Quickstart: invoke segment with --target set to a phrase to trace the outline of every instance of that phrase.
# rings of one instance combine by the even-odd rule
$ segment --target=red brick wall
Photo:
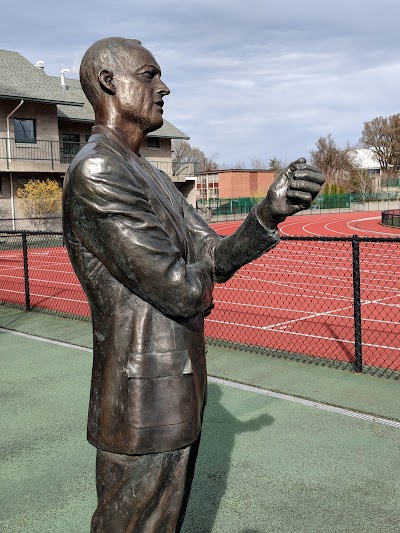
[[[266,192],[274,180],[274,173],[270,171],[244,170],[233,170],[229,171],[219,171],[219,198],[226,198],[251,197],[258,191]]]

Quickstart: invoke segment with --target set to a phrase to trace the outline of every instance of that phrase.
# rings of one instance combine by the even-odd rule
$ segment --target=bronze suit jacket
[[[213,283],[227,280],[239,267],[262,254],[278,242],[278,234],[264,229],[255,209],[234,235],[224,238],[218,236],[202,219],[178,191],[168,176],[123,147],[110,129],[96,126],[87,144],[72,162],[65,178],[63,197],[63,217],[65,241],[75,271],[86,293],[91,309],[94,341],[92,379],[88,421],[88,441],[98,448],[118,453],[141,454],[172,450],[192,443],[198,437],[206,392],[206,368],[204,338],[204,313],[212,303]]]

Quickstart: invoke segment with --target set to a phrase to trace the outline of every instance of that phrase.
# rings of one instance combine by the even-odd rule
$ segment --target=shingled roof
[[[23,99],[27,101],[56,104],[57,106],[59,120],[94,123],[94,115],[92,107],[86,98],[81,88],[79,80],[73,79],[66,79],[66,88],[61,87],[59,77],[49,76],[42,70],[31,63],[17,52],[12,51],[0,50],[0,99]],[[158,130],[149,134],[149,136],[176,139],[182,139],[189,140],[188,136],[164,119],[163,126]]]
[[[56,104],[67,104],[74,106],[83,106],[83,100],[81,96],[69,93],[62,88],[59,83],[55,83],[54,78],[47,75],[39,68],[35,66],[17,52],[0,50],[0,99],[22,99],[29,101]]]

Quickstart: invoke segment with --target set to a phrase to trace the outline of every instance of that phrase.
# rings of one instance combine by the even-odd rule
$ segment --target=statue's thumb
[[[290,170],[295,171],[296,169],[296,165],[300,164],[304,164],[306,163],[306,159],[302,157],[293,162],[289,165]]]

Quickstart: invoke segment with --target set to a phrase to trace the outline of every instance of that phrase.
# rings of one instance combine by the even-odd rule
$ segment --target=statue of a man
[[[290,165],[274,183],[263,201],[255,207],[233,235],[223,238],[214,232],[185,200],[168,176],[151,165],[138,152],[148,133],[158,129],[163,123],[163,98],[171,92],[162,81],[160,68],[153,55],[135,39],[107,38],[93,44],[84,55],[80,72],[82,88],[94,108],[95,122],[92,136],[70,165],[64,184],[63,210],[65,241],[72,263],[89,301],[93,325],[93,364],[87,440],[97,448],[96,478],[98,505],[92,519],[91,532],[173,533],[180,530],[189,496],[199,442],[207,385],[204,334],[204,316],[212,309],[213,283],[226,281],[243,265],[275,246],[279,240],[277,223],[311,205],[324,180],[319,170],[300,159]]]

